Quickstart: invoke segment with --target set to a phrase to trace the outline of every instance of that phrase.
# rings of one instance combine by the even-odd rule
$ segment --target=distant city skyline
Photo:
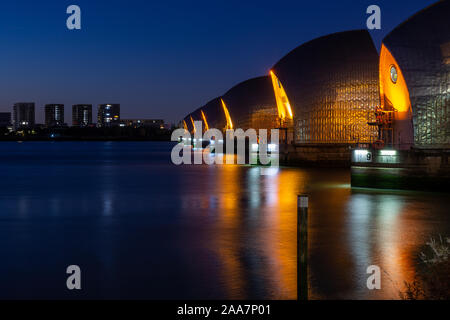
[[[268,74],[269,68],[281,57],[299,45],[316,37],[340,31],[365,28],[366,8],[372,4],[380,5],[382,12],[382,31],[370,31],[378,50],[382,38],[401,22],[436,1],[423,0],[401,1],[336,1],[326,0],[318,2],[280,1],[276,3],[265,1],[188,2],[181,1],[169,4],[135,0],[126,1],[76,1],[82,12],[82,30],[71,31],[66,28],[66,8],[70,3],[58,1],[43,1],[19,0],[3,4],[0,14],[0,36],[4,45],[0,57],[2,65],[0,112],[12,112],[14,103],[24,101],[36,102],[36,123],[44,123],[44,109],[46,104],[59,103],[69,106],[87,103],[95,106],[107,102],[121,104],[122,118],[160,118],[176,124],[189,111],[199,107],[242,80]],[[72,114],[67,112],[65,122],[72,123]]]
[[[92,104],[78,104],[70,106],[65,106],[62,104],[46,104],[43,111],[45,120],[44,123],[36,122],[36,108],[34,102],[19,102],[15,103],[11,111],[0,112],[0,128],[6,127],[10,127],[17,130],[23,127],[33,127],[37,126],[42,127],[89,127],[93,125],[99,127],[122,126],[120,127],[158,126],[163,127],[166,125],[171,125],[171,123],[165,123],[164,119],[139,117],[131,118],[121,118],[120,104],[100,104],[95,110]],[[67,123],[65,115],[68,108],[72,115],[72,123]],[[94,119],[93,111],[96,111]]]

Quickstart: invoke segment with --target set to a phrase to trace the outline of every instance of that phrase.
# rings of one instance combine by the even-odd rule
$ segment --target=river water
[[[157,142],[0,142],[0,299],[32,298],[47,299],[109,298],[116,299],[296,299],[296,213],[297,193],[309,194],[309,276],[310,296],[314,299],[397,299],[404,281],[412,281],[416,271],[417,256],[430,237],[450,234],[449,197],[444,194],[398,191],[381,191],[350,188],[350,170],[281,168],[263,176],[259,167],[231,165],[173,165],[170,159],[171,143]],[[82,289],[70,291],[66,289],[66,267],[77,264],[81,269]],[[382,272],[382,290],[367,290],[367,268],[370,264],[379,266]]]

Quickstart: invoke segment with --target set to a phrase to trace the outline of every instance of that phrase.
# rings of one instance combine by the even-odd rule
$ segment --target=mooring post
[[[308,300],[308,260],[307,262],[308,254],[308,195],[298,195],[297,236],[297,300]]]

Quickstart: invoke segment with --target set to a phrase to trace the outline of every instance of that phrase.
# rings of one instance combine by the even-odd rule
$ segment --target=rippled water
[[[261,175],[258,167],[230,165],[216,166],[175,166],[170,163],[171,143],[87,142],[0,143],[1,186],[0,201],[0,298],[79,298],[234,299],[242,298],[275,299],[296,299],[296,195],[303,192],[310,195],[310,225],[309,232],[310,254],[310,291],[313,299],[394,299],[404,280],[412,280],[415,270],[415,259],[423,244],[431,235],[450,235],[449,197],[445,195],[412,192],[352,190],[349,185],[349,170],[280,168],[275,175]],[[73,263],[82,268],[82,290],[75,292],[66,290],[66,267]],[[379,265],[382,270],[382,290],[370,292],[366,286],[368,265]]]

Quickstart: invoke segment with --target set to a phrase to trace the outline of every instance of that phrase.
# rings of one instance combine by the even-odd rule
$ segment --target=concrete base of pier
[[[288,166],[315,167],[344,167],[351,168],[351,181],[352,187],[387,189],[423,190],[450,192],[450,167],[449,163],[450,149],[421,149],[397,150],[353,149],[349,144],[292,144],[290,145],[280,145],[280,164]]]
[[[450,192],[450,168],[448,159],[450,154],[450,150],[441,149],[435,150],[412,149],[407,151],[396,151],[388,155],[382,155],[380,150],[370,152],[370,162],[359,162],[353,158],[351,169],[351,183],[352,187],[358,187],[388,189],[425,190],[440,192]]]
[[[291,166],[336,167],[350,167],[351,163],[351,152],[350,145],[346,144],[294,144],[288,145],[280,146],[280,164]]]

